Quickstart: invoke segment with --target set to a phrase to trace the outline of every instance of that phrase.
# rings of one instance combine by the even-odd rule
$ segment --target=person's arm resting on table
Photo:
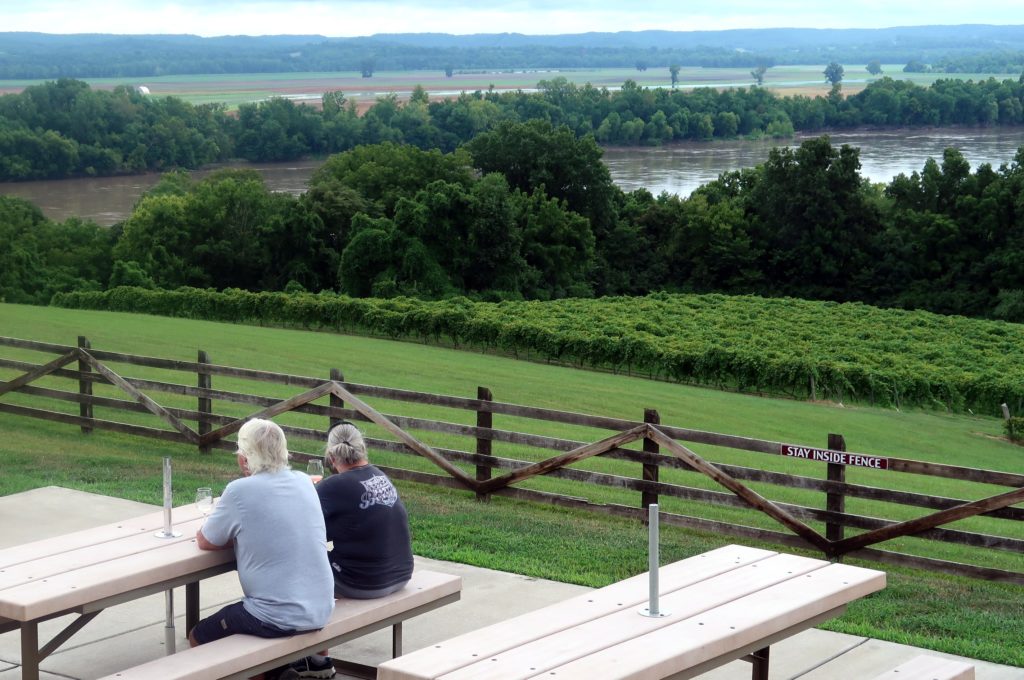
[[[196,538],[197,546],[202,550],[207,550],[211,551],[218,550],[223,550],[231,548],[233,544],[229,543],[225,545],[218,545],[211,542],[204,536],[201,529],[197,530]]]
[[[238,514],[234,506],[234,496],[232,484],[229,484],[215,506],[212,513],[207,517],[204,523],[196,533],[196,544],[199,549],[210,551],[232,549],[234,545],[234,540],[240,529],[239,523],[237,519]]]

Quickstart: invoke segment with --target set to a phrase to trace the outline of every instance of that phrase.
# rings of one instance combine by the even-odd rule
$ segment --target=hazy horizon
[[[853,0],[833,6],[812,6],[793,0],[783,0],[770,4],[748,0],[694,0],[681,12],[679,3],[655,0],[640,6],[620,3],[568,1],[554,5],[533,0],[502,2],[464,2],[460,0],[401,0],[397,2],[329,0],[156,0],[142,4],[136,0],[73,1],[69,0],[35,0],[31,3],[2,1],[4,32],[143,34],[189,34],[207,37],[233,35],[322,35],[328,37],[352,37],[386,33],[446,33],[460,35],[483,33],[515,33],[539,35],[656,30],[689,31],[764,28],[810,28],[833,29],[975,24],[1024,25],[1024,4],[1017,0],[993,0],[980,6],[947,0],[888,2],[877,0]]]

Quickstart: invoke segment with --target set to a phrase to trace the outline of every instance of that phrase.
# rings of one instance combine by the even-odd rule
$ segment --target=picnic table
[[[583,678],[686,679],[739,658],[751,661],[754,680],[767,680],[770,645],[842,613],[848,603],[885,587],[884,572],[800,556],[731,545],[659,568],[660,616],[642,615],[648,601],[648,574],[643,574],[568,600],[434,645],[380,664],[378,680],[505,680],[515,678]]]
[[[154,534],[164,527],[164,512],[160,511],[98,527],[0,550],[0,633],[21,629],[22,680],[38,680],[40,663],[103,610],[111,606],[184,585],[186,589],[186,626],[191,627],[199,620],[199,581],[235,569],[234,551],[200,551],[195,544],[195,534],[204,520],[193,504],[174,509],[174,529],[182,534],[174,538],[159,538]],[[41,622],[69,614],[79,615],[50,641],[40,647],[38,626]]]

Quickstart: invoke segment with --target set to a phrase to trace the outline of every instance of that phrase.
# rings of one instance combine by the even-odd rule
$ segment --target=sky
[[[783,0],[672,0],[561,2],[469,0],[98,0],[0,0],[0,31],[31,31],[51,33],[104,33],[127,34],[154,33],[192,34],[200,36],[306,34],[345,37],[389,33],[437,32],[459,34],[508,32],[536,34],[631,31],[654,29],[684,31],[784,27],[834,28],[870,28],[933,24],[1024,24],[1024,0],[988,0],[977,4],[960,0],[842,0],[838,2]]]

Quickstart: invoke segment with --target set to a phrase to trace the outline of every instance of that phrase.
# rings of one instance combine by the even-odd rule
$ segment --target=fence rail
[[[308,417],[303,424],[283,424],[291,440],[324,441],[326,427],[343,419],[366,421],[369,447],[390,456],[382,467],[394,478],[473,491],[481,501],[498,495],[646,520],[646,506],[659,502],[664,522],[699,530],[814,549],[831,558],[853,556],[1024,585],[1023,571],[980,564],[999,554],[1024,555],[1024,506],[1024,474],[849,452],[841,435],[830,433],[826,449],[696,430],[661,423],[656,409],[647,409],[637,421],[495,401],[489,389],[478,387],[476,398],[434,394],[346,382],[337,368],[326,379],[219,365],[201,350],[194,362],[98,350],[82,336],[74,346],[0,337],[0,347],[58,355],[42,362],[0,356],[0,368],[14,374],[0,384],[0,412],[78,426],[84,432],[107,430],[192,445],[204,452],[235,448],[228,440],[247,416],[295,413]],[[764,468],[711,460],[692,451],[687,444],[766,455]],[[907,490],[902,475],[948,479],[949,496]],[[787,452],[805,458],[806,474],[771,470]],[[926,541],[912,552],[894,550],[889,542],[907,537]],[[96,408],[131,415],[147,424],[97,417]],[[267,394],[261,383],[299,389],[286,398]],[[945,559],[927,545],[958,546],[958,560]],[[146,377],[122,375],[110,365],[149,369]],[[948,526],[971,517],[983,527]],[[366,400],[388,402],[388,413],[376,410]],[[863,464],[884,467],[884,473],[859,471]],[[586,427],[590,442],[561,433],[577,434]],[[293,457],[301,461],[317,455],[295,450]],[[915,510],[886,515],[889,505]],[[743,513],[742,520],[723,519],[720,513]],[[404,405],[414,405],[417,413],[399,413]],[[53,410],[62,402],[77,412]],[[243,383],[249,391],[223,389]],[[166,396],[167,404],[156,403],[155,394]],[[417,437],[430,437],[436,445],[427,445]],[[769,488],[784,500],[767,498]],[[173,373],[155,380],[154,371]]]

